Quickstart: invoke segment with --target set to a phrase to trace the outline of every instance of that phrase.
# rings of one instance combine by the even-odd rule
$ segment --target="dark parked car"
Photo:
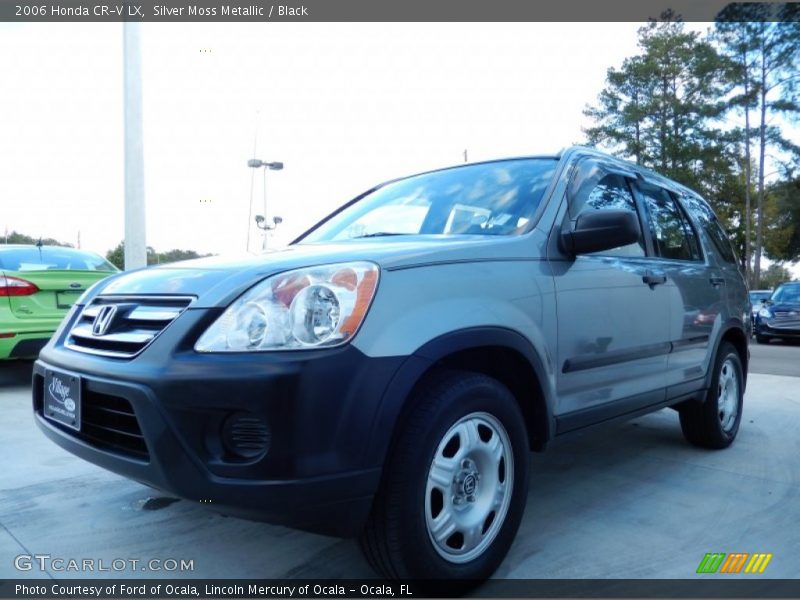
[[[800,339],[800,281],[781,284],[774,292],[766,302],[762,303],[756,316],[755,329],[757,343],[768,343],[775,339]]]
[[[574,148],[559,154],[470,164],[396,180],[374,188],[327,217],[284,250],[242,261],[205,259],[130,272],[109,278],[82,297],[35,363],[32,406],[38,426],[51,440],[88,461],[190,500],[203,499],[220,510],[328,534],[358,537],[370,564],[385,577],[479,580],[488,577],[503,559],[519,527],[528,491],[529,451],[543,451],[552,440],[595,425],[669,407],[677,410],[684,436],[697,447],[724,448],[734,441],[740,426],[748,360],[749,300],[732,246],[710,208],[698,194],[657,174],[591,150]]]

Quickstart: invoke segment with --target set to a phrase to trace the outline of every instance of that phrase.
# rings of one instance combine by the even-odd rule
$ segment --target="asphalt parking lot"
[[[780,578],[800,577],[800,393],[800,346],[777,344],[767,347],[751,345],[752,363],[741,430],[735,446],[718,452],[698,450],[684,443],[675,411],[666,410],[629,422],[571,438],[545,453],[533,455],[529,501],[518,538],[496,578],[691,578],[706,552],[773,552],[765,577]],[[135,577],[270,578],[355,578],[372,576],[355,543],[217,515],[205,506],[184,501],[158,501],[162,494],[75,458],[45,439],[33,422],[29,406],[30,363],[0,363],[0,571],[0,578],[109,576],[105,573],[17,571],[13,559],[20,554],[42,554],[69,559],[127,559],[194,560],[194,572],[121,572],[113,575]]]

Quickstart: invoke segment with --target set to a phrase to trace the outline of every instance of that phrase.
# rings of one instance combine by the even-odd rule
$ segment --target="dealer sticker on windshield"
[[[45,379],[44,402],[43,410],[46,417],[76,430],[80,430],[81,417],[80,380],[78,376],[58,371],[47,370]]]

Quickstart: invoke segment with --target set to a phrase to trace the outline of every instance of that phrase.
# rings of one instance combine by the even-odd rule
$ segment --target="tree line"
[[[209,254],[202,254],[192,250],[174,249],[158,253],[154,248],[147,246],[147,265],[162,264],[210,256]],[[62,242],[53,238],[36,238],[16,231],[12,231],[0,238],[0,242],[8,244],[17,244],[51,246],[56,246],[74,248],[73,244]],[[124,269],[124,242],[121,241],[116,247],[106,253],[105,258],[120,269]]]
[[[779,262],[800,260],[800,147],[786,134],[800,119],[800,4],[734,3],[725,8],[705,35],[687,29],[680,17],[669,11],[638,30],[639,53],[607,71],[606,82],[595,103],[584,110],[592,125],[584,129],[588,145],[598,146],[665,175],[703,194],[727,226],[752,288],[765,284],[761,256]],[[789,272],[779,266],[770,270],[770,279]]]
[[[158,252],[149,246],[146,249],[147,265],[155,265],[211,256],[210,254],[202,254],[192,250],[173,249],[163,252]],[[124,269],[124,241],[121,241],[115,248],[107,252],[106,259],[120,269]]]

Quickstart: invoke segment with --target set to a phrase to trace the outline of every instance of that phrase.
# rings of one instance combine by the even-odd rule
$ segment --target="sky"
[[[285,243],[353,196],[386,179],[462,162],[465,148],[470,161],[535,153],[551,153],[581,140],[582,109],[602,88],[606,70],[636,50],[636,24],[390,24],[360,23],[177,24],[149,23],[141,26],[147,244],[157,249],[186,248],[215,254],[246,251],[252,171],[246,160],[255,157],[285,163],[285,170],[266,173],[268,216],[284,217],[270,244]],[[123,137],[122,24],[0,24],[0,65],[5,91],[0,98],[0,227],[76,243],[79,230],[82,247],[104,253],[123,238]],[[263,172],[258,172],[254,187],[254,213],[263,213]],[[260,248],[260,232],[252,227],[251,251]]]
[[[581,128],[588,124],[582,112],[603,87],[606,70],[636,52],[636,23],[505,23],[409,23],[403,24],[341,23],[185,24],[145,23],[141,29],[147,244],[160,251],[177,248],[224,254],[259,250],[262,242],[250,214],[263,213],[263,172],[247,168],[249,157],[285,163],[284,170],[266,172],[267,216],[284,218],[268,244],[283,245],[353,196],[387,179],[462,162],[467,149],[469,161],[558,151],[583,139]],[[103,254],[123,239],[123,129],[122,24],[0,24],[0,67],[4,80],[0,111],[0,227],[76,244],[80,232],[81,247]]]

